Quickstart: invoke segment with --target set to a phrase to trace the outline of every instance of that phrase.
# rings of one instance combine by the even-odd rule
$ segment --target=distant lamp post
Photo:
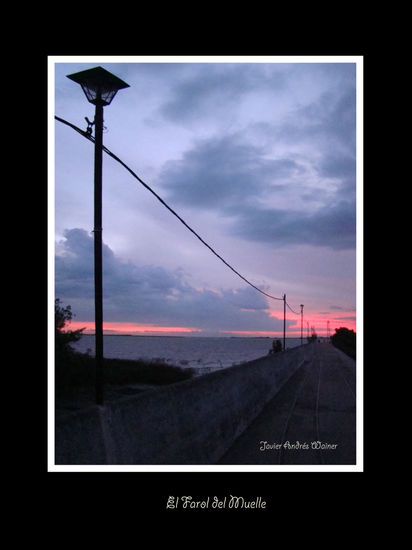
[[[300,305],[301,311],[301,346],[303,343],[303,311],[304,305],[302,304]]]
[[[95,346],[96,382],[96,403],[102,405],[104,400],[103,393],[103,308],[102,299],[103,295],[102,280],[102,163],[103,141],[103,107],[110,104],[118,90],[129,87],[125,82],[101,67],[97,67],[66,76],[71,80],[80,84],[89,102],[95,105],[95,117],[94,121],[95,131],[94,184],[94,266],[95,288]]]

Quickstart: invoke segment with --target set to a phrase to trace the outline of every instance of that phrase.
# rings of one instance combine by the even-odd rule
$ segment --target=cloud
[[[343,317],[335,317],[334,320],[337,321],[356,321],[356,316],[347,316]]]
[[[314,101],[306,105],[297,107],[289,113],[281,123],[272,126],[271,131],[275,133],[278,138],[290,143],[309,143],[322,151],[331,154],[338,152],[354,156],[356,149],[356,89],[354,85],[347,86],[342,90],[330,90],[326,91]]]
[[[269,243],[274,246],[279,247],[290,245],[304,244],[314,246],[324,246],[339,250],[355,248],[356,242],[355,224],[356,220],[356,211],[354,203],[349,203],[344,200],[334,205],[321,208],[314,212],[309,214],[299,211],[256,208],[243,211],[236,222],[234,233],[239,236],[253,241]]]
[[[210,208],[221,211],[230,211],[241,203],[253,201],[270,191],[279,190],[292,180],[304,173],[305,168],[291,158],[270,159],[266,157],[263,149],[249,143],[237,134],[200,140],[183,155],[182,159],[170,161],[165,164],[159,178],[158,182],[166,191],[173,202],[187,206],[205,209]]]
[[[227,330],[232,331],[250,330],[265,331],[282,330],[283,320],[269,316],[268,306],[264,297],[249,287],[232,290],[195,289],[184,280],[182,272],[178,270],[171,272],[159,266],[149,265],[140,266],[120,260],[108,246],[103,245],[104,320],[109,321],[152,323],[158,325],[195,327],[207,331]],[[65,240],[59,243],[59,254],[56,259],[55,294],[65,303],[70,303],[74,312],[79,320],[92,320],[94,315],[93,237],[84,230],[76,228],[64,231]]]
[[[356,194],[355,178],[356,170],[355,160],[347,153],[326,152],[313,159],[308,155],[285,155],[275,158],[268,156],[266,145],[261,147],[251,143],[242,135],[237,133],[199,141],[178,160],[170,161],[165,164],[157,182],[165,191],[171,203],[197,209],[214,211],[231,220],[231,234],[254,241],[267,242],[274,246],[284,246],[294,244],[308,244],[314,246],[325,246],[334,249],[355,248]]]
[[[318,167],[319,174],[324,177],[335,178],[344,180],[353,178],[356,173],[356,161],[354,157],[342,155],[330,154],[323,158]]]
[[[198,140],[177,159],[164,164],[158,182],[173,204],[216,213],[230,219],[229,231],[235,236],[258,242],[266,242],[275,247],[298,244],[328,247],[337,250],[356,248],[356,133],[355,116],[356,96],[353,75],[354,66],[343,67],[339,86],[335,84],[306,104],[291,107],[280,121],[252,123],[240,130]],[[238,87],[244,93],[253,88],[252,81],[264,88],[267,83],[274,81],[274,73],[265,76],[258,68],[251,72],[236,71],[223,73],[219,68],[205,74],[205,88],[200,92],[203,79],[184,80],[178,96],[183,104],[188,98],[190,89],[194,97],[213,98],[214,94],[232,94]],[[278,86],[287,88],[285,76],[289,72],[279,73]],[[318,68],[319,74],[327,70]],[[176,114],[180,111],[174,103]],[[187,93],[181,91],[186,85]],[[328,71],[337,71],[333,66]]]
[[[187,123],[193,121],[204,120],[210,116],[215,117],[220,113],[238,109],[242,99],[249,93],[268,90],[272,93],[284,89],[287,83],[286,74],[283,67],[269,64],[265,66],[257,64],[244,63],[240,64],[233,64],[227,63],[219,64],[189,64],[184,74],[181,73],[179,79],[168,83],[170,89],[168,98],[159,109],[160,114],[166,118],[176,123]]]

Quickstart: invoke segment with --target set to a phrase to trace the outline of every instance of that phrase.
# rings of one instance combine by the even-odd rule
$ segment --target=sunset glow
[[[304,311],[303,320],[303,334],[305,338],[308,333],[308,324],[310,336],[312,326],[318,336],[327,336],[327,325],[329,320],[330,335],[334,334],[336,329],[343,327],[347,328],[356,332],[356,312],[343,310],[336,313],[328,312]],[[287,336],[292,337],[300,337],[301,329],[301,316],[287,311],[286,317],[287,321]],[[277,311],[269,311],[269,316],[272,317],[280,318],[280,313]],[[283,331],[277,331],[275,335],[283,335]]]
[[[152,335],[181,336],[195,335],[200,336],[204,335],[204,330],[195,327],[167,326],[158,326],[150,324],[123,322],[104,322],[103,327],[104,334],[135,335]],[[326,317],[321,314],[312,313],[309,319],[304,316],[303,329],[303,337],[307,337],[309,324],[309,333],[310,335],[312,326],[318,336],[327,336],[327,321],[329,321],[330,327],[330,335],[333,335],[336,328],[345,327],[356,332],[356,320],[348,315],[346,319],[344,315],[338,318]],[[219,334],[223,336],[266,337],[272,338],[284,336],[282,330],[275,331],[243,330],[220,330]],[[72,321],[67,325],[66,330],[78,330],[84,328],[84,334],[94,334],[94,321]],[[295,324],[289,324],[286,333],[286,337],[300,337],[301,331],[301,324],[300,317],[290,315],[292,316],[286,318],[288,323],[293,320]]]
[[[202,332],[199,329],[187,327],[179,327],[159,326],[148,324],[144,324],[125,322],[103,322],[103,331],[107,334],[139,334],[144,335],[157,333],[161,335],[197,333]],[[94,334],[94,322],[88,321],[83,322],[79,321],[71,321],[67,328],[70,330],[77,330],[85,327],[84,334]]]

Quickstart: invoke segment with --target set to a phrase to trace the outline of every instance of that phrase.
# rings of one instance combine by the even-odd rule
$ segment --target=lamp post
[[[103,108],[111,103],[118,90],[129,87],[125,82],[100,66],[66,76],[81,86],[89,102],[95,105],[95,117],[94,121],[95,131],[94,180],[94,273],[95,299],[95,356],[96,378],[96,403],[102,405],[104,400],[103,391],[103,305],[102,301],[103,295],[102,272],[102,164],[103,142]]]
[[[286,294],[283,295],[284,308],[283,327],[283,351],[287,350],[286,349],[285,336],[286,338]]]
[[[302,304],[300,305],[301,311],[301,345],[303,345],[303,311],[304,305]]]

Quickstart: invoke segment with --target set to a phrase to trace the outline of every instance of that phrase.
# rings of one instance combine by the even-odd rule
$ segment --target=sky
[[[288,337],[301,336],[300,304],[304,304],[303,313],[304,336],[312,326],[319,335],[326,335],[328,321],[331,333],[340,326],[356,330],[356,271],[357,171],[357,105],[356,60],[326,59],[319,63],[297,57],[282,63],[276,58],[221,59],[109,58],[72,59],[53,57],[49,62],[51,118],[56,115],[85,130],[86,119],[94,119],[94,106],[87,101],[80,86],[66,77],[70,74],[101,65],[131,86],[118,92],[110,105],[104,108],[104,145],[113,152],[172,207],[225,260],[256,287],[281,299],[285,293],[288,306],[286,326]],[[120,164],[104,153],[103,164],[103,308],[105,333],[152,334],[194,336],[281,336],[283,329],[283,300],[271,300],[247,284],[217,258]],[[70,328],[86,327],[92,333],[94,325],[93,202],[94,145],[69,127],[53,119],[51,141],[53,146],[52,195],[54,199],[49,213],[54,225],[54,294],[65,305],[70,304],[74,315]]]

